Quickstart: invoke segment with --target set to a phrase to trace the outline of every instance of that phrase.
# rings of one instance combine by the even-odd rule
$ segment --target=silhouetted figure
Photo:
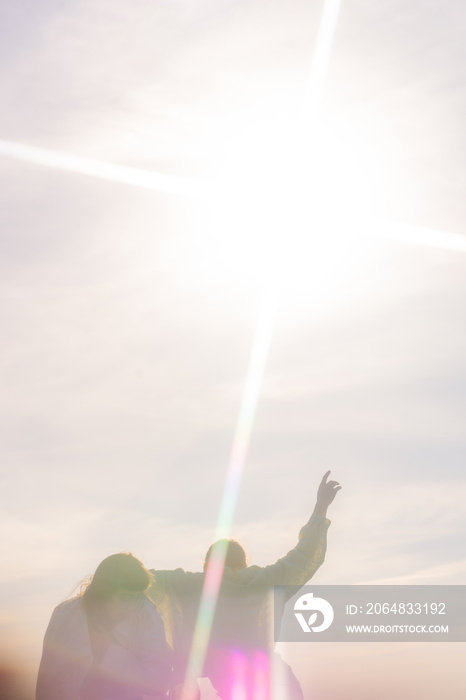
[[[282,679],[283,692],[280,700],[302,699],[302,692],[298,682],[291,670],[277,654],[273,654],[273,613],[270,597],[271,587],[278,585],[304,585],[314,574],[324,560],[326,548],[326,534],[330,521],[326,519],[327,509],[340,487],[336,481],[327,481],[330,471],[324,475],[318,490],[316,506],[310,520],[301,530],[298,543],[290,552],[273,564],[265,567],[247,566],[245,552],[239,543],[229,540],[222,580],[203,675],[208,677],[222,700],[256,700],[269,700],[272,682],[278,672]],[[175,653],[175,683],[183,684],[204,580],[204,573],[193,573],[177,569],[173,571],[152,571],[153,583],[147,592],[164,618],[167,635]],[[212,546],[207,553],[204,572],[212,552]]]
[[[144,594],[151,582],[151,576],[139,560],[129,553],[120,553],[109,556],[102,561],[83,593],[62,603],[54,610],[45,636],[36,689],[36,700],[133,700],[166,698],[170,683],[172,662],[171,651],[166,643],[163,622],[158,612]]]

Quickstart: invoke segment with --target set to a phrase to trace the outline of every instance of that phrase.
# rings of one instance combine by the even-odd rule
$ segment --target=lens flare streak
[[[252,349],[250,362],[240,408],[239,415],[220,507],[215,539],[226,538],[230,535],[240,485],[254,421],[262,379],[271,339],[276,306],[274,292],[270,291],[265,297],[259,316]],[[186,677],[181,700],[190,700],[193,692],[195,680],[201,674],[208,646],[213,619],[223,572],[226,553],[226,547],[218,547],[213,550],[207,569],[191,648]]]
[[[5,157],[54,169],[80,174],[129,185],[161,192],[200,199],[205,199],[211,196],[213,187],[198,181],[137,168],[119,165],[35,147],[15,142],[0,140],[0,155]]]
[[[271,338],[275,303],[275,293],[271,289],[259,318],[248,372],[221,503],[219,511],[216,538],[228,538],[231,530],[240,485],[251,434],[265,363]],[[202,669],[206,654],[222,576],[226,551],[218,552],[218,558],[209,564],[204,584],[182,696],[183,700],[189,700],[194,687],[193,682]],[[313,57],[305,103],[305,113],[311,120],[315,117],[321,98],[325,76],[334,36],[339,9],[339,0],[326,0],[324,6]],[[210,577],[209,570],[213,566],[214,572]]]
[[[466,252],[466,236],[462,234],[438,230],[430,228],[379,219],[375,219],[363,221],[361,227],[361,231],[377,236],[389,238],[403,242],[461,252]]]
[[[214,196],[218,196],[222,194],[214,183],[202,182],[156,172],[89,159],[9,141],[0,140],[0,156],[53,169],[90,176],[105,180],[210,202]],[[372,219],[373,220],[362,219],[356,222],[360,227],[361,232],[416,244],[457,251],[466,251],[466,239],[465,235],[402,223]]]
[[[305,112],[311,112],[314,116],[320,105],[322,97],[327,70],[333,44],[340,7],[340,0],[325,0],[311,64],[305,98]]]

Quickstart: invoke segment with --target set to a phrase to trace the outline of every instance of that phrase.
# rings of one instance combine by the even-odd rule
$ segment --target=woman
[[[102,561],[83,593],[59,605],[54,611],[45,635],[42,657],[37,681],[36,700],[158,700],[167,697],[171,672],[171,651],[166,642],[162,619],[144,593],[151,583],[151,575],[137,558],[127,552],[109,556]]]

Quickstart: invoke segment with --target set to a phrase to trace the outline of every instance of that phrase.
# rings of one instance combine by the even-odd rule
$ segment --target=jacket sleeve
[[[263,571],[269,585],[304,585],[314,574],[323,562],[325,557],[327,540],[327,530],[330,524],[329,520],[319,515],[313,514],[307,524],[301,529],[297,545],[283,557],[274,564],[264,567]]]
[[[165,694],[171,685],[172,652],[166,641],[164,626],[161,616],[149,600],[145,600],[138,614],[135,645],[135,666],[131,669],[133,676],[130,680],[132,691],[151,696]]]
[[[146,594],[155,606],[162,617],[165,628],[166,637],[169,644],[173,649],[176,629],[182,625],[182,616],[177,595],[178,588],[183,587],[186,577],[186,573],[181,569],[175,570],[150,570],[152,577],[152,583]]]
[[[59,605],[53,612],[44,637],[42,655],[38,675],[36,687],[36,700],[60,700],[60,691],[58,687],[57,680],[63,671],[63,654],[60,653],[60,638],[64,620],[66,613]]]

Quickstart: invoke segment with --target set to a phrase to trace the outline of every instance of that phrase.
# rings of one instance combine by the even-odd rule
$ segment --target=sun
[[[258,291],[272,287],[282,295],[321,295],[357,275],[362,266],[369,264],[383,247],[383,243],[369,237],[361,230],[360,221],[384,204],[380,172],[376,178],[372,176],[375,162],[369,145],[350,139],[333,125],[313,125],[312,129],[300,119],[271,121],[246,131],[231,139],[216,180],[213,193],[207,206],[207,225],[198,233],[205,274],[231,279]]]

